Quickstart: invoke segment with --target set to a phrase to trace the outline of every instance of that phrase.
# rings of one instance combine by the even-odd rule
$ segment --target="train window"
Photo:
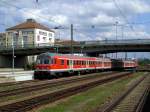
[[[77,59],[75,62],[75,65],[77,65]]]
[[[49,59],[45,59],[44,62],[44,64],[49,64]]]
[[[55,60],[51,59],[51,64],[55,63],[53,61]]]
[[[64,60],[61,60],[61,65],[64,65]]]
[[[73,65],[75,65],[75,60],[71,61],[73,62]]]
[[[80,65],[80,61],[78,61],[78,65]]]
[[[77,61],[75,61],[75,65],[77,65]]]
[[[54,57],[54,64],[58,63],[57,62],[57,61]]]
[[[77,61],[77,65],[80,65],[80,61]]]
[[[67,60],[67,65],[69,65],[69,60]]]
[[[56,59],[55,58],[53,59],[52,57],[51,62],[51,64],[56,64]]]

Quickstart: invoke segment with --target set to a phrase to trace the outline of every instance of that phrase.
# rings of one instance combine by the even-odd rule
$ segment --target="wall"
[[[35,29],[35,44],[43,45],[41,44],[45,45],[48,44],[46,45],[51,44],[53,45],[54,43],[54,32],[51,32],[39,29]]]
[[[6,34],[4,33],[0,33],[0,46],[5,46],[6,44]]]
[[[48,44],[46,45],[52,44],[53,46],[54,42],[54,32],[52,32],[40,29],[20,29],[22,30],[13,31],[11,30],[6,32],[7,44],[9,46],[13,45],[12,44],[12,37],[14,37],[14,45],[20,45],[24,47],[25,46],[28,44],[28,46],[35,44],[40,45],[42,46]],[[17,36],[13,35],[13,32],[18,32],[18,35]],[[23,38],[26,37],[27,37],[27,39]],[[15,41],[16,40],[18,41]]]
[[[8,46],[12,45],[12,37],[14,37],[14,45],[18,45],[17,46],[19,45],[24,46],[28,44],[32,45],[33,43],[34,45],[34,36],[35,38],[34,34],[34,30],[36,29],[21,29],[23,30],[12,31],[8,31],[6,32],[7,44]],[[13,35],[13,32],[18,32],[18,35],[17,36]],[[26,37],[27,37],[27,39],[23,38]]]

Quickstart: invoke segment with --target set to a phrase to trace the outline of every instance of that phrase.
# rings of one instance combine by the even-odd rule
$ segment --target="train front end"
[[[34,79],[45,79],[50,78],[52,74],[51,71],[51,55],[48,53],[44,53],[37,56],[37,57],[35,69],[34,74]]]

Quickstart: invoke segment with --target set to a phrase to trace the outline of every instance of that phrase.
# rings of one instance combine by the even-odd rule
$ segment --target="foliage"
[[[36,112],[91,112],[102,104],[104,104],[104,102],[108,101],[116,95],[116,94],[121,92],[124,91],[125,88],[133,79],[138,78],[142,74],[144,73],[137,73],[129,77],[125,80],[124,78],[110,83],[98,86],[94,88],[90,89],[85,92],[80,93],[76,95],[73,95],[73,96],[59,102],[57,102],[53,104],[49,104],[48,106],[42,108],[38,111]]]
[[[35,63],[30,63],[32,64],[26,64],[24,67],[25,70],[34,70],[35,68]]]
[[[144,66],[150,64],[150,59],[144,58],[146,59],[139,59],[138,63],[139,63],[140,66]]]

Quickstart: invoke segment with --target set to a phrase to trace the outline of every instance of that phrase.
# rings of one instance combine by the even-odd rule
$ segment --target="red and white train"
[[[96,71],[100,70],[123,69],[132,69],[136,68],[138,64],[137,63],[135,60],[114,60],[107,58],[88,57],[82,56],[78,56],[62,54],[48,53],[43,53],[39,55],[38,54],[37,59],[34,74],[34,78],[48,78],[52,76],[57,75],[57,74],[65,72],[65,73],[76,72],[83,72]]]

